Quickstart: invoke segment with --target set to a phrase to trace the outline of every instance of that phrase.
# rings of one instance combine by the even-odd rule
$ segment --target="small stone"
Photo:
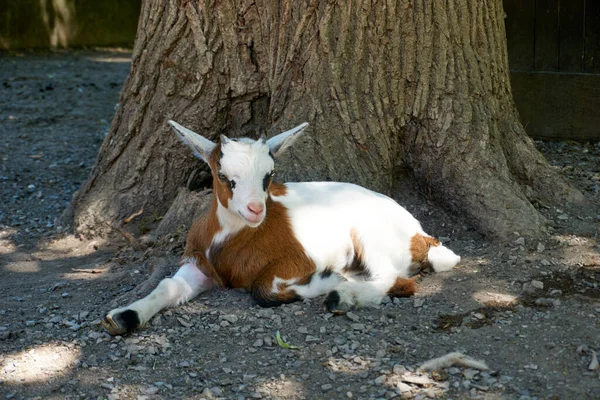
[[[354,323],[350,325],[353,330],[359,331],[363,331],[365,329],[365,325],[363,324],[358,323]]]
[[[569,219],[567,218],[569,218],[567,214],[562,214],[557,217],[558,219],[564,221]]]
[[[38,312],[41,314],[45,314],[47,312],[47,308],[46,307],[42,307],[38,309]]]
[[[350,311],[345,314],[347,318],[354,322],[358,322],[359,320],[359,316],[354,313]]]
[[[153,386],[149,386],[143,390],[143,393],[147,395],[153,395],[158,393],[160,389],[158,387],[151,385]]]
[[[424,299],[419,298],[415,298],[414,303],[415,304],[413,304],[415,308],[419,308],[423,306],[425,301]]]
[[[405,393],[407,393],[412,391],[412,387],[409,385],[403,382],[399,382],[396,386],[400,394]]]
[[[524,246],[525,244],[525,239],[523,237],[519,237],[519,238],[515,240],[515,244],[520,246]]]
[[[473,317],[479,320],[481,320],[485,319],[485,315],[481,313],[475,313],[474,312]]]
[[[258,339],[253,343],[253,347],[262,347],[264,343],[264,340],[262,339]]]
[[[479,371],[474,369],[466,369],[463,371],[463,375],[466,379],[471,380],[473,380],[474,377],[479,374]]]
[[[37,321],[32,320],[28,320],[27,322],[26,320],[25,326],[27,327],[31,327],[35,326],[36,322]]]
[[[321,385],[321,390],[326,391],[328,391],[332,389],[334,387],[330,384],[325,384]]]
[[[93,331],[88,334],[89,339],[96,340],[102,337],[103,337],[103,333],[97,332],[98,331]]]
[[[258,375],[248,374],[244,374],[243,377],[243,382],[248,383],[253,381],[257,376]]]
[[[397,375],[399,375],[403,374],[407,371],[405,367],[403,365],[399,364],[395,364],[393,367],[393,373]]]
[[[320,338],[314,336],[308,335],[307,335],[305,339],[305,342],[315,342],[320,340]]]
[[[542,290],[544,287],[544,283],[540,281],[536,280],[532,280],[531,282],[531,286],[536,289]]]
[[[214,387],[210,389],[210,390],[213,395],[218,397],[223,394],[223,390],[219,387]]]
[[[544,298],[539,298],[535,300],[535,304],[538,306],[545,307],[551,307],[555,306],[555,301],[554,299]]]
[[[229,315],[222,315],[220,318],[223,320],[228,322],[232,324],[235,324],[239,319],[236,315],[232,314],[227,314]]]
[[[380,376],[376,378],[374,382],[378,385],[382,385],[385,381],[386,379],[386,375],[380,375]]]
[[[545,245],[542,243],[538,243],[537,247],[537,251],[540,252],[540,253],[545,251]]]
[[[303,334],[308,334],[308,330],[307,327],[303,326],[297,329],[297,332]]]
[[[183,326],[187,328],[191,328],[193,325],[193,323],[188,322],[182,318],[178,317],[177,316],[177,321]]]
[[[532,287],[531,283],[527,282],[523,284],[523,291],[529,293],[533,293],[537,290],[536,289]]]
[[[66,292],[63,292],[61,295],[62,298],[67,298],[71,296],[70,293]]]

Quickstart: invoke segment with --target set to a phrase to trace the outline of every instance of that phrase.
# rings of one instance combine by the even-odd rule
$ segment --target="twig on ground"
[[[72,268],[71,270],[74,272],[82,273],[86,273],[95,274],[107,272],[109,269],[110,268],[102,269],[84,269]]]
[[[140,210],[134,213],[128,217],[123,220],[123,223],[126,224],[130,223],[134,218],[142,214],[143,212],[143,208],[140,209]]]
[[[424,371],[429,371],[438,370],[443,368],[447,368],[454,365],[458,365],[471,368],[482,370],[488,370],[489,368],[485,362],[481,361],[475,360],[459,352],[454,352],[448,354],[441,357],[435,358],[424,363],[419,367],[419,370]]]
[[[148,246],[146,246],[141,243],[128,232],[121,228],[120,224],[112,224],[111,227],[121,234],[129,243],[134,250],[146,250]]]

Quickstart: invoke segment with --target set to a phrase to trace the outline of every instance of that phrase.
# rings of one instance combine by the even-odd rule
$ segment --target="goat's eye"
[[[263,190],[266,192],[271,182],[272,178],[274,174],[274,171],[271,172],[266,174],[263,180]]]
[[[218,175],[218,179],[222,182],[229,186],[230,189],[234,189],[236,184],[235,181],[228,179],[224,174],[220,173]]]

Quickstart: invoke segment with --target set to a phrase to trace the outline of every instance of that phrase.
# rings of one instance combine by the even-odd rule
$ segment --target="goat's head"
[[[207,162],[213,173],[213,191],[223,209],[240,218],[247,226],[256,227],[260,225],[266,216],[266,202],[268,191],[274,172],[274,158],[279,155],[297,139],[309,124],[304,123],[288,131],[279,134],[267,140],[263,137],[256,141],[248,138],[236,139],[230,139],[222,134],[220,144],[215,143],[173,121],[168,121],[180,139],[192,150],[195,156]]]

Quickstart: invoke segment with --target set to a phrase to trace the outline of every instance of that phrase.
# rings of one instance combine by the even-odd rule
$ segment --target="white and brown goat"
[[[150,295],[127,306],[110,311],[102,324],[111,334],[121,334],[142,326],[162,309],[184,303],[215,285],[230,288],[247,288],[258,305],[269,307],[327,294],[325,305],[330,311],[342,311],[355,307],[379,304],[384,296],[411,296],[416,290],[415,281],[409,277],[411,268],[429,265],[437,272],[451,270],[461,258],[423,231],[419,222],[407,211],[390,198],[353,184],[331,182],[273,183],[274,159],[297,139],[309,124],[303,124],[268,140],[232,139],[222,136],[221,143],[217,144],[174,122],[169,121],[180,139],[200,158],[209,164],[213,175],[213,199],[210,211],[194,223],[189,233],[181,267],[173,277],[164,279]]]

